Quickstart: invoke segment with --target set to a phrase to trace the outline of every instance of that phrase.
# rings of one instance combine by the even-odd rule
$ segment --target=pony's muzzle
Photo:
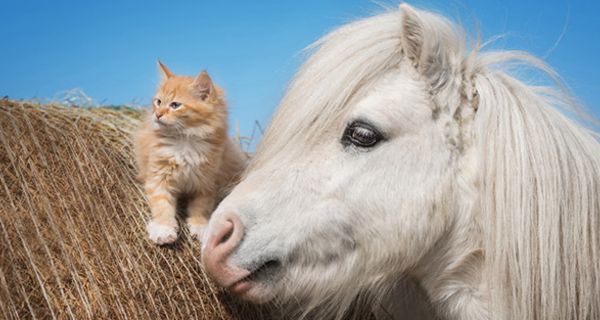
[[[225,215],[211,227],[211,230],[205,236],[202,255],[202,261],[206,270],[213,280],[221,286],[228,288],[236,283],[250,274],[248,270],[233,266],[228,263],[228,258],[233,251],[240,243],[244,234],[244,230],[243,225],[235,213],[231,213]]]

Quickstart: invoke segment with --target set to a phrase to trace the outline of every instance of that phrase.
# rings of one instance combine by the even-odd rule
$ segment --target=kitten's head
[[[152,116],[153,127],[157,130],[185,133],[195,129],[205,129],[218,127],[226,123],[226,109],[222,90],[214,85],[208,73],[204,71],[194,78],[186,76],[178,76],[172,73],[165,65],[158,61],[158,65],[162,76],[162,81],[152,102]]]

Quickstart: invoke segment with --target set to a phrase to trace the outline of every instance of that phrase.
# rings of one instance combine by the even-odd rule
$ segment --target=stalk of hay
[[[141,112],[136,110],[84,109],[1,100],[0,105],[0,318],[11,319],[33,318],[116,319],[267,319],[265,311],[238,302],[214,287],[207,278],[199,262],[200,246],[184,231],[179,243],[169,248],[157,248],[146,239],[145,222],[149,211],[140,186],[134,181],[135,171],[132,157],[131,132],[138,123]]]

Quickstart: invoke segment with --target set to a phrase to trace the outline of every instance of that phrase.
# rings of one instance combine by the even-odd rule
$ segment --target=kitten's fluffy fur
[[[164,76],[153,102],[152,109],[136,134],[136,156],[139,169],[139,178],[143,183],[153,217],[147,227],[150,239],[157,244],[165,244],[175,242],[178,234],[178,224],[176,220],[176,205],[179,198],[184,197],[188,199],[187,220],[191,233],[199,239],[206,223],[217,202],[235,182],[241,172],[245,167],[247,159],[237,144],[231,141],[227,136],[227,109],[222,90],[213,84],[212,80],[206,72],[202,72],[195,78],[175,75],[159,62],[159,68]]]

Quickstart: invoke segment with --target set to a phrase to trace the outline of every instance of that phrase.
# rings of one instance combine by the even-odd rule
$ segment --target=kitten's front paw
[[[169,244],[175,242],[177,238],[177,228],[172,226],[159,223],[154,221],[150,221],[147,226],[147,229],[150,240],[158,245]]]
[[[196,238],[196,239],[201,241],[205,230],[206,225],[203,225],[188,223],[189,230],[192,237]]]

